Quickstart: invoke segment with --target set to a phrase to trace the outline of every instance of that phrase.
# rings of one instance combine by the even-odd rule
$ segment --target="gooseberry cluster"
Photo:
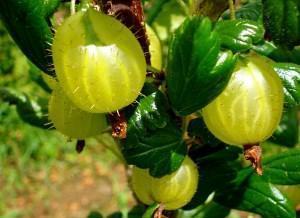
[[[129,29],[116,19],[93,9],[89,9],[77,13],[66,19],[62,25],[57,28],[52,47],[54,64],[57,77],[57,81],[44,76],[54,90],[49,102],[49,118],[57,130],[72,138],[82,139],[97,135],[107,127],[106,114],[119,110],[133,103],[139,95],[146,79],[146,63],[143,50],[135,36]],[[228,144],[244,146],[246,159],[251,160],[258,174],[262,174],[259,143],[271,136],[280,120],[283,108],[283,89],[280,79],[274,70],[270,60],[253,52],[244,55],[240,55],[231,78],[225,90],[209,104],[200,111],[209,130],[220,140]],[[149,205],[155,202],[160,203],[164,209],[171,210],[180,208],[188,203],[192,198],[198,186],[198,172],[196,164],[187,156],[179,168],[171,174],[158,178],[152,177],[147,169],[141,169],[135,166],[132,170],[132,188],[139,200],[145,204]],[[162,67],[162,59],[160,43],[149,26],[146,27],[150,43],[151,62],[153,67],[159,71]]]

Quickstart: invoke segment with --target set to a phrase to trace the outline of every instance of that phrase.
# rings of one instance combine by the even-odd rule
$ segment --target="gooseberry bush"
[[[298,147],[298,111],[300,99],[300,0],[294,0],[152,0],[70,0],[21,0],[21,1],[0,1],[0,15],[12,38],[36,68],[33,81],[49,92],[49,101],[36,101],[20,91],[7,87],[0,87],[0,100],[15,106],[21,119],[30,124],[49,131],[55,129],[76,142],[76,151],[81,152],[85,145],[85,138],[93,137],[101,138],[101,134],[109,132],[117,144],[118,151],[128,171],[128,181],[138,204],[127,214],[116,212],[108,217],[132,217],[222,218],[227,217],[232,209],[255,213],[267,218],[295,218],[297,214],[296,206],[300,203],[294,200],[288,189],[300,183],[300,151]],[[102,217],[101,213],[91,213],[88,217]]]

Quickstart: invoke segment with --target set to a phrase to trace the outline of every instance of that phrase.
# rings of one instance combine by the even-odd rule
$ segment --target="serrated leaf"
[[[217,96],[226,86],[231,75],[236,59],[230,51],[224,52],[220,52],[220,41],[217,33],[213,31],[211,21],[207,18],[193,17],[195,18],[187,18],[186,20],[176,32],[170,44],[168,56],[167,78],[168,94],[172,107],[177,114],[184,116],[192,113],[200,109],[205,106]]]
[[[227,216],[229,214],[230,210],[230,209],[219,204],[215,202],[212,201],[204,205],[199,206],[196,208],[192,210],[183,210],[179,211],[179,216],[177,217],[184,218],[223,218]]]
[[[263,178],[270,182],[274,184],[283,185],[293,185],[300,184],[300,149],[290,149],[290,150],[283,153],[277,154],[264,160],[263,163],[264,171]]]
[[[298,114],[298,110],[296,106],[295,108],[291,108],[284,112],[280,123],[276,130],[273,134],[269,141],[271,141],[277,144],[289,147],[293,147],[296,146],[299,142],[299,127]]]
[[[51,27],[50,17],[60,2],[59,0],[51,0],[47,1],[41,0],[23,0],[21,1],[0,1],[0,14],[3,21],[7,29],[12,37],[27,57],[44,72],[50,74],[54,75],[54,71],[51,66],[52,66],[52,58],[50,53],[53,34]]]
[[[291,108],[292,107],[298,106],[300,102],[300,65],[293,64],[289,63],[275,63],[274,68],[280,77],[284,86],[285,102],[285,107]]]
[[[230,208],[247,211],[259,214],[265,218],[295,218],[296,216],[295,211],[288,200],[284,196],[280,191],[271,184],[267,182],[257,175],[247,169],[240,172],[235,182],[216,192],[214,200],[222,205],[226,206]]]
[[[263,12],[264,22],[267,33],[268,38],[270,38],[278,45],[285,46],[291,48],[296,45],[299,45],[300,33],[300,19],[299,15],[300,11],[300,5],[298,0],[263,0]]]
[[[167,109],[165,104],[166,100],[161,92],[157,91],[146,97],[141,99],[138,106],[128,121],[128,135],[122,150],[125,158],[129,164],[133,164],[143,169],[148,168],[151,175],[155,177],[160,177],[173,172],[179,168],[187,152],[187,147],[182,138],[182,132],[173,122],[169,117],[166,111]]]
[[[264,35],[264,31],[263,27],[254,21],[248,20],[243,20],[237,19],[239,20],[226,20],[220,21],[216,23],[215,30],[219,33],[221,41],[221,45],[222,47],[230,49],[235,52],[246,52],[251,48],[253,44],[256,44],[262,40]]]
[[[24,93],[20,93],[14,90],[13,89],[0,87],[0,100],[1,100],[8,103],[12,105],[16,105],[16,107],[19,117],[25,122],[29,124],[40,128],[47,129],[50,127],[46,125],[49,122],[47,116],[48,112],[47,102],[45,99],[40,101],[40,102],[32,100],[25,94]]]

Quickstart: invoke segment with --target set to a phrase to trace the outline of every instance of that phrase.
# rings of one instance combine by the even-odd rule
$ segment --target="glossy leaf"
[[[23,121],[31,125],[41,128],[48,129],[47,123],[49,123],[47,116],[47,102],[46,100],[39,102],[30,99],[26,94],[17,92],[12,89],[6,88],[0,88],[0,100],[1,100],[10,104],[11,105],[16,105],[16,107],[18,114]]]
[[[52,63],[51,53],[50,53],[53,34],[51,30],[50,17],[58,5],[60,1],[58,0],[52,0],[48,1],[40,0],[23,0],[19,1],[0,1],[0,14],[3,21],[7,29],[12,37],[27,57],[44,72],[50,74],[54,74]]]
[[[290,48],[296,45],[299,45],[300,33],[300,19],[299,15],[300,11],[300,5],[298,0],[263,0],[263,10],[264,22],[267,33],[267,36],[271,38],[276,44],[286,46]]]
[[[161,177],[178,169],[182,162],[187,152],[187,148],[182,138],[182,132],[171,120],[167,114],[167,107],[165,104],[166,100],[161,92],[157,91],[146,97],[141,99],[133,114],[128,121],[128,135],[123,147],[123,153],[125,158],[129,164],[133,164],[143,169],[148,168],[151,175],[155,177]]]
[[[283,86],[284,84],[285,103],[285,107],[294,107],[299,105],[300,101],[300,65],[285,63],[275,63],[274,68],[282,80]]]
[[[262,40],[264,35],[264,31],[263,27],[256,22],[254,21],[247,20],[243,20],[237,19],[239,20],[225,20],[217,22],[216,27],[215,25],[215,30],[219,33],[221,41],[221,46],[233,50],[231,51],[240,52],[244,52],[248,50],[252,47],[252,45],[257,43],[261,41]]]
[[[215,196],[214,200],[222,205],[232,208],[251,212],[259,214],[265,218],[295,218],[296,216],[295,211],[288,200],[284,196],[280,191],[271,184],[265,181],[257,175],[252,173],[251,169],[247,169],[240,172],[237,178],[234,182],[222,189],[217,192]]]
[[[256,51],[258,53],[267,56],[275,61],[280,62],[291,62],[296,64],[300,64],[300,52],[299,48],[296,47],[292,50],[291,50],[284,48],[275,46],[272,42],[266,41],[265,41],[253,46],[252,49]]]
[[[270,139],[273,142],[283,146],[292,147],[296,146],[299,142],[299,130],[298,111],[296,106],[295,108],[291,108],[284,112],[280,123],[273,135]]]
[[[235,57],[230,51],[224,52],[220,52],[220,41],[217,33],[212,30],[212,24],[208,18],[193,17],[195,18],[188,18],[176,32],[170,44],[168,56],[167,79],[168,93],[172,107],[177,114],[184,116],[192,113],[200,109],[205,106],[217,96],[226,86],[230,78],[235,62]]]
[[[270,182],[270,183],[282,185],[295,185],[300,184],[300,150],[298,149],[292,149],[281,154],[277,154],[265,159],[263,162],[264,171],[263,178]]]

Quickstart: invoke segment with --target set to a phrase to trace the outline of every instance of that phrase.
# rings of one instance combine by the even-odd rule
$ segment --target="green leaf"
[[[231,51],[225,52],[220,52],[220,41],[217,33],[212,30],[212,24],[208,18],[193,17],[195,18],[187,18],[181,27],[176,31],[169,48],[168,58],[167,77],[168,94],[172,107],[177,114],[184,116],[192,113],[200,109],[205,106],[222,92],[229,80],[236,60]]]
[[[159,205],[160,204],[155,203],[154,204],[149,206],[143,215],[142,218],[152,218],[155,211],[158,209]]]
[[[296,46],[293,50],[289,50],[285,48],[275,46],[272,42],[266,41],[264,41],[252,47],[252,49],[258,53],[263,55],[267,56],[277,62],[288,62],[298,64],[300,64],[300,49],[297,47]]]
[[[219,33],[221,41],[221,45],[222,47],[230,49],[235,52],[246,52],[251,48],[253,44],[256,44],[262,40],[264,35],[264,31],[263,27],[254,21],[248,20],[242,20],[226,20],[220,21],[216,23],[215,30]]]
[[[280,185],[293,185],[300,184],[300,149],[290,149],[290,150],[283,153],[277,154],[265,159],[263,162],[264,171],[263,178],[272,183]]]
[[[263,14],[265,27],[267,32],[267,36],[269,37],[278,45],[287,46],[285,47],[291,48],[296,45],[299,45],[300,35],[300,15],[299,17],[300,9],[300,5],[298,0],[263,0]]]
[[[50,53],[53,34],[51,30],[50,17],[60,2],[59,0],[51,0],[47,1],[41,0],[23,0],[21,1],[0,1],[0,14],[3,21],[7,29],[12,37],[27,57],[44,72],[50,74],[54,75],[54,71],[52,66],[52,62],[51,53]]]
[[[259,176],[252,173],[252,169],[249,168],[239,172],[237,179],[232,183],[224,188],[216,192],[214,200],[218,203],[227,207],[251,212],[259,214],[265,218],[295,218],[296,216],[295,211],[288,200],[282,195],[279,190]]]
[[[289,147],[293,147],[297,145],[299,142],[299,131],[298,112],[297,107],[289,109],[283,113],[281,121],[279,125],[273,135],[270,139],[273,142],[277,144]]]
[[[300,65],[293,64],[289,63],[275,63],[274,68],[282,80],[284,86],[285,102],[285,107],[289,107],[287,108],[298,106],[300,102]]]
[[[183,218],[223,218],[227,216],[229,214],[230,210],[230,209],[219,204],[215,202],[212,201],[207,204],[198,206],[198,207],[192,210],[187,210],[185,211],[180,209],[178,217]]]
[[[1,88],[0,86],[0,100],[7,102],[12,105],[16,105],[16,107],[18,114],[23,121],[29,124],[40,128],[47,129],[48,129],[47,123],[49,123],[47,116],[48,113],[47,100],[43,99],[42,98],[39,102],[37,101],[32,100],[25,94],[17,92],[15,90],[8,88]]]
[[[235,179],[239,168],[239,166],[235,161],[239,156],[241,149],[233,146],[226,146],[228,147],[215,149],[217,148],[212,148],[208,149],[204,147],[204,148],[196,150],[191,150],[189,155],[194,159],[198,166],[199,174],[199,178],[198,188],[195,194],[192,199],[183,209],[195,209],[198,205],[203,204],[211,193],[223,187],[231,181]],[[225,182],[219,182],[223,180]]]
[[[128,164],[133,164],[141,168],[148,168],[151,175],[155,177],[161,177],[167,174],[169,174],[177,170],[180,166],[187,152],[187,147],[183,141],[182,136],[182,132],[170,118],[167,113],[166,99],[160,91],[156,91],[150,95],[141,99],[133,114],[128,121],[128,135],[123,147],[122,151]]]

